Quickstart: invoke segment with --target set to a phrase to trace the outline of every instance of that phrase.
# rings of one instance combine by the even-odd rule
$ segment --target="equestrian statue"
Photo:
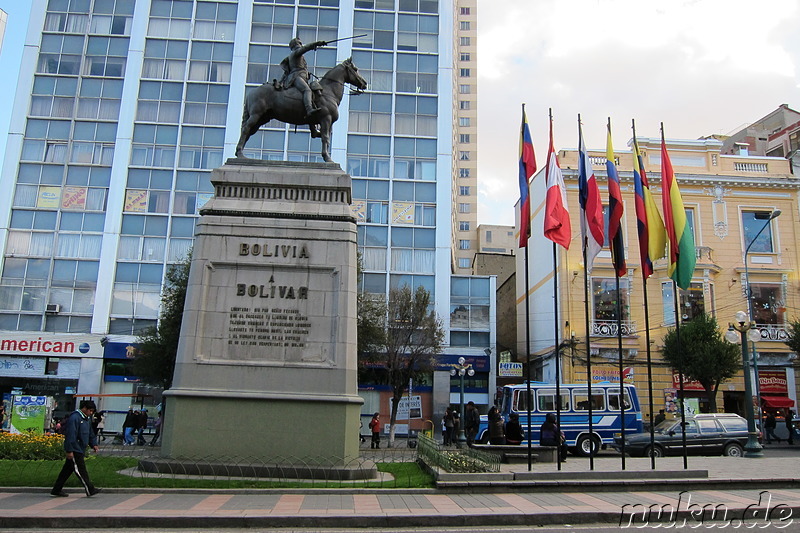
[[[280,63],[284,73],[280,81],[267,82],[249,91],[245,98],[240,138],[236,147],[236,157],[244,158],[243,150],[248,139],[257,132],[260,127],[273,119],[296,125],[308,125],[312,137],[320,137],[322,145],[321,154],[325,162],[332,162],[330,155],[330,137],[333,123],[339,118],[338,107],[343,97],[345,84],[353,85],[357,89],[350,94],[359,94],[368,87],[365,79],[358,73],[358,69],[349,58],[332,68],[318,81],[309,82],[308,64],[302,54],[330,43],[319,41],[304,46],[298,37],[289,42],[291,53]]]

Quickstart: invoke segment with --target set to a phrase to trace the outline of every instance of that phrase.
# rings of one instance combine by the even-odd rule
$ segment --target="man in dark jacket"
[[[473,401],[469,401],[466,407],[464,427],[468,446],[472,447],[479,428],[480,420],[479,412]]]
[[[145,445],[146,443],[143,433],[147,426],[148,420],[148,413],[146,409],[139,412],[137,426],[137,438],[136,443],[139,445]]]
[[[123,445],[134,445],[134,440],[133,433],[138,423],[138,411],[134,412],[133,409],[129,409],[123,424]]]
[[[92,417],[97,408],[92,400],[81,400],[79,409],[70,414],[66,422],[66,430],[64,442],[64,447],[66,454],[66,461],[51,491],[51,496],[62,497],[69,496],[62,489],[67,480],[73,472],[77,475],[83,486],[87,496],[92,496],[100,492],[91,482],[86,468],[84,459],[87,447],[91,447],[96,453],[99,449],[97,444],[96,437],[92,429]]]

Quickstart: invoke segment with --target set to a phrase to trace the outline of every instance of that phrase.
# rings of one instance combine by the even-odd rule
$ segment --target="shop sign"
[[[78,337],[65,335],[23,334],[12,333],[0,336],[0,355],[9,355],[26,356],[33,355],[51,357],[102,357],[102,350],[99,336],[96,342],[86,342],[87,335]]]
[[[683,378],[683,389],[686,391],[706,391],[702,384],[698,381],[692,380],[684,375]],[[673,371],[672,379],[674,388],[680,390],[680,373]]]
[[[501,362],[498,366],[498,377],[523,377],[523,364],[515,362]]]
[[[788,388],[785,370],[759,370],[759,378],[760,394],[780,394],[784,395],[788,394]]]
[[[592,382],[619,382],[619,370],[599,367],[592,367]],[[632,385],[634,377],[634,371],[632,367],[625,367],[623,370],[623,381]]]

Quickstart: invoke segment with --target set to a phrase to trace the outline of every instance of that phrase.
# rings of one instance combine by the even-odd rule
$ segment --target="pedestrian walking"
[[[138,423],[138,412],[131,408],[128,412],[122,426],[123,432],[123,446],[128,445],[133,445],[134,442],[133,433],[137,423]]]
[[[775,433],[776,425],[776,421],[774,413],[770,412],[767,416],[764,425],[766,440],[766,444],[771,444],[774,438],[779,444],[781,439],[777,437]]]
[[[69,495],[63,491],[63,486],[71,475],[75,473],[82,484],[86,493],[87,497],[93,496],[101,491],[91,483],[85,464],[86,447],[90,447],[97,453],[99,449],[94,432],[92,430],[92,416],[96,410],[96,404],[90,400],[82,400],[79,405],[79,409],[72,413],[65,422],[66,430],[64,442],[64,447],[66,454],[66,460],[51,491],[51,496],[58,497],[65,497]]]
[[[785,421],[786,427],[788,431],[788,444],[793,445],[794,441],[794,430],[793,415],[793,411],[786,407],[785,414]]]

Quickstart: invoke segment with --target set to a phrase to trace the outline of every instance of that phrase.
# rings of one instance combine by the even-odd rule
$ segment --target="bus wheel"
[[[596,455],[599,449],[599,445],[596,439],[591,437],[588,435],[583,435],[579,437],[576,443],[576,448],[578,455],[585,457],[592,455]]]

